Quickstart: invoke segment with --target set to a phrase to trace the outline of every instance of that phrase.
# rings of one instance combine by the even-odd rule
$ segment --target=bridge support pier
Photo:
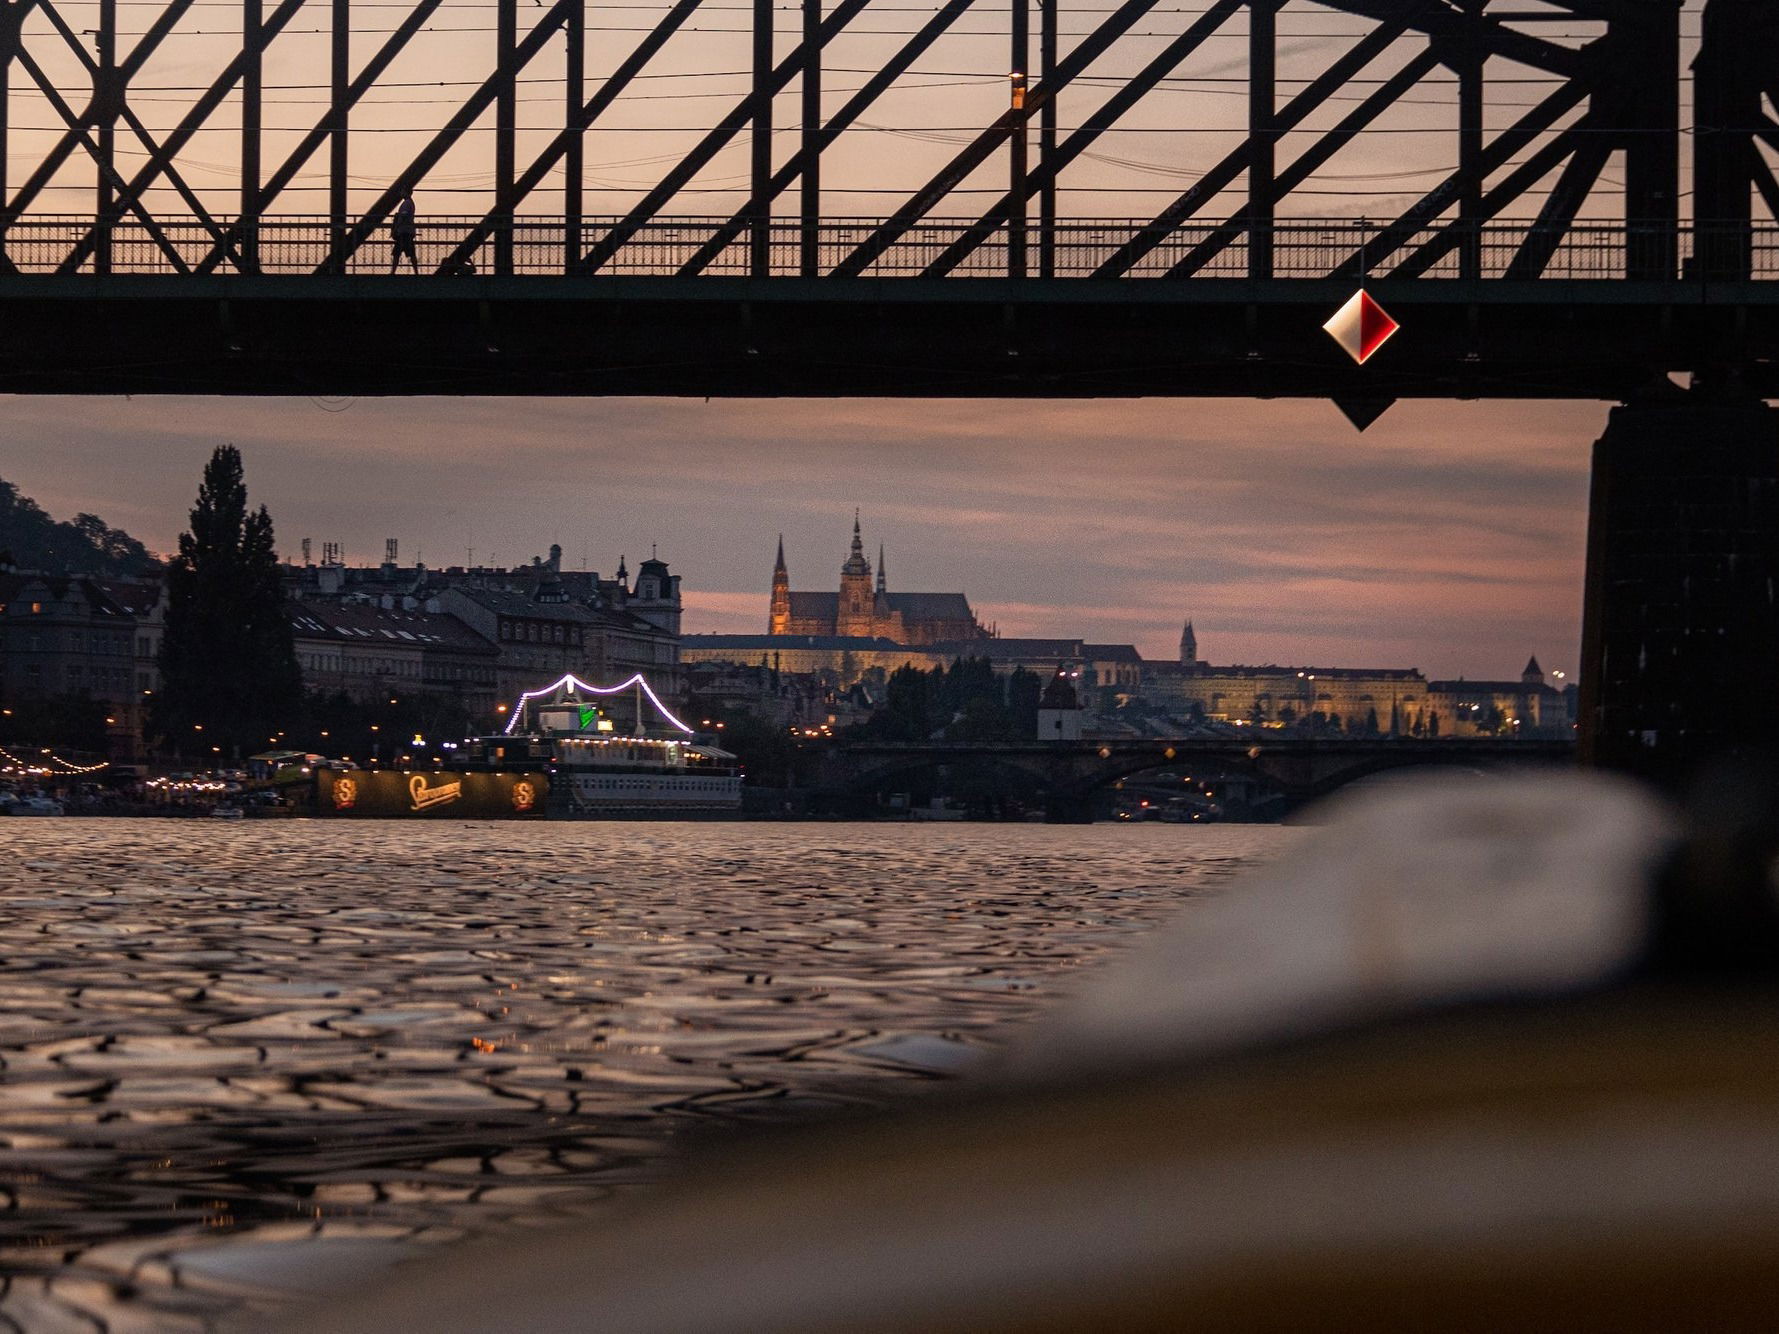
[[[1091,792],[1061,791],[1053,790],[1045,797],[1045,822],[1052,824],[1091,824],[1094,817],[1094,805]]]
[[[1779,752],[1779,413],[1752,397],[1710,396],[1696,390],[1681,399],[1617,407],[1594,450],[1584,614],[1580,746],[1582,763],[1630,773],[1672,789],[1683,787],[1702,764],[1743,752]]]

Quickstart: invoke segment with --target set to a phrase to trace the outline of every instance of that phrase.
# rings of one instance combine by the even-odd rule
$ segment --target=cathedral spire
[[[782,535],[780,533],[775,564],[772,576],[768,634],[773,635],[784,635],[791,633],[791,620],[790,611],[791,599],[788,575],[784,552]]]
[[[876,592],[883,595],[886,591],[886,565],[883,546],[880,542],[879,560],[877,564],[876,581]]]
[[[1194,665],[1197,661],[1197,642],[1192,621],[1187,619],[1180,640],[1180,661],[1182,665]]]
[[[863,575],[868,577],[870,573],[870,565],[863,551],[859,512],[855,508],[855,519],[849,556],[842,566],[842,575]]]

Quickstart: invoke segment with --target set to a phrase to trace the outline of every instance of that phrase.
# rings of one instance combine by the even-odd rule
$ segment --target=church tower
[[[782,537],[780,533],[775,565],[773,570],[768,635],[786,635],[790,633],[790,590]]]
[[[835,630],[836,635],[848,637],[870,637],[874,632],[874,602],[871,564],[864,555],[858,513],[855,509],[855,520],[850,553],[842,567]]]
[[[1192,622],[1187,619],[1182,633],[1179,646],[1180,654],[1180,662],[1182,666],[1193,667],[1198,666],[1197,643]]]

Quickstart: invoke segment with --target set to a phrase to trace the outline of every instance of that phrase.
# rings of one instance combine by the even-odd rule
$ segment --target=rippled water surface
[[[0,1137],[0,1329],[206,1329],[334,1286],[466,1233],[555,1222],[662,1177],[676,1135],[700,1123],[809,1115],[953,1074],[1068,984],[1068,976],[1246,865],[1272,857],[1291,833],[1267,827],[911,825],[220,823],[69,819],[0,821]]]

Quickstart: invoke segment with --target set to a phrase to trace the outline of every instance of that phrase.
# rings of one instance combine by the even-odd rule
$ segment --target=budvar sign
[[[544,773],[463,773],[450,771],[320,770],[316,773],[316,809],[318,814],[370,818],[508,818],[543,815],[549,779]]]

